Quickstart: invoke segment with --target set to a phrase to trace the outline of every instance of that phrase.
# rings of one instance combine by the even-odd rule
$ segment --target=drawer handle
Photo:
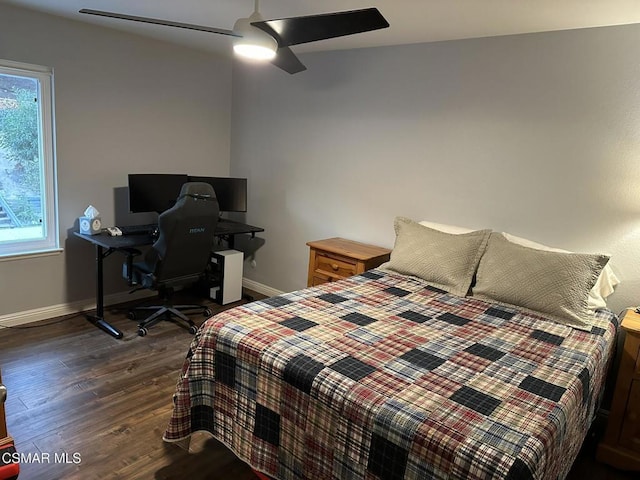
[[[335,271],[337,271],[339,268],[340,267],[336,264],[334,262],[331,266],[331,268]]]
[[[2,384],[0,384],[0,403],[4,403],[6,400],[7,395],[7,391],[6,387]]]

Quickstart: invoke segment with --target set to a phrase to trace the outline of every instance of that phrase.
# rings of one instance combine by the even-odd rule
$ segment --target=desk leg
[[[87,319],[93,324],[115,338],[120,340],[123,336],[123,333],[104,320],[104,303],[103,280],[103,260],[105,256],[102,246],[96,244],[96,315],[91,315],[87,314]]]

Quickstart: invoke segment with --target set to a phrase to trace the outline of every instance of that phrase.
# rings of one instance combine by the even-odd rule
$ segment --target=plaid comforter
[[[280,479],[417,479],[436,478],[503,479],[554,479],[566,476],[576,456],[592,419],[614,341],[617,319],[611,311],[600,311],[591,332],[580,331],[515,308],[449,295],[414,278],[374,269],[356,277],[247,304],[216,315],[203,324],[189,349],[174,398],[174,411],[164,437],[167,442],[183,439],[197,431],[209,431],[255,469]]]

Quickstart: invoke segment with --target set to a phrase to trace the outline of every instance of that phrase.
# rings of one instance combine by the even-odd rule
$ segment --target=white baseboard
[[[249,289],[267,296],[270,297],[280,295],[286,292],[284,292],[273,288],[255,281],[244,277],[242,283],[245,288]]]
[[[96,308],[95,299],[92,298],[69,303],[54,305],[10,314],[0,315],[0,327],[8,327],[17,326],[62,316],[81,312],[91,310]],[[142,290],[131,294],[124,292],[105,296],[104,301],[106,306],[114,305],[126,302],[145,298],[155,296],[155,292],[148,290]],[[243,287],[250,289],[254,291],[270,297],[282,294],[283,292],[247,278],[243,278]]]
[[[0,315],[0,327],[12,327],[57,317],[81,312],[91,310],[96,308],[95,299],[87,299],[74,302],[44,307],[10,314]],[[131,294],[124,292],[105,296],[104,301],[105,306],[109,306],[157,295],[151,290],[142,290]]]

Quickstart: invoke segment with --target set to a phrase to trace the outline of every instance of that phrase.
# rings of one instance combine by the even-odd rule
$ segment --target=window
[[[8,61],[0,59],[0,257],[28,254],[59,250],[56,191],[53,111],[53,71],[49,68]]]

